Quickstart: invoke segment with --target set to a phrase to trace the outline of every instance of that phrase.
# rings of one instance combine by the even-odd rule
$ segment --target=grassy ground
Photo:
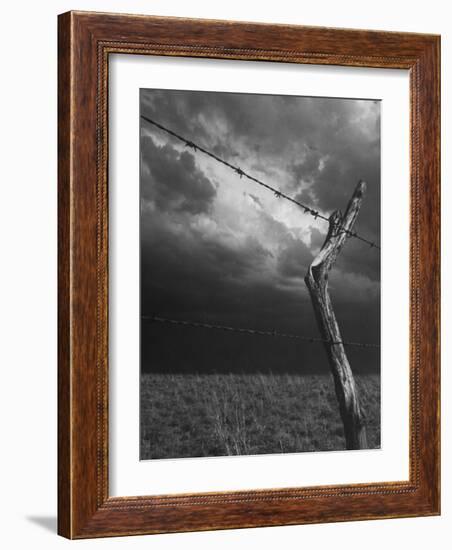
[[[329,375],[217,374],[200,375],[196,374],[187,375],[143,374],[141,380],[141,459],[261,454],[345,449],[344,437],[332,380]],[[374,449],[380,447],[380,379],[378,375],[365,375],[357,378],[362,406],[366,415],[369,446]]]

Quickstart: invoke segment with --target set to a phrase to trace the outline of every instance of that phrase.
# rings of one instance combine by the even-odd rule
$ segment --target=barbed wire
[[[160,323],[170,325],[177,325],[186,327],[199,328],[213,330],[226,331],[250,335],[275,337],[299,340],[311,343],[317,342],[335,345],[351,346],[365,348],[380,348],[380,344],[345,341],[333,341],[317,337],[313,337],[296,334],[282,333],[275,330],[270,331],[248,328],[241,328],[230,326],[213,324],[195,321],[183,320],[169,318],[152,315],[143,315],[142,319],[146,321]]]
[[[320,219],[329,222],[329,218],[310,206],[304,204],[290,196],[247,173],[237,166],[230,163],[192,141],[187,139],[170,129],[143,115],[140,115],[143,120],[165,132],[181,141],[188,147],[195,151],[199,151],[234,171],[241,178],[243,177],[273,192],[276,198],[282,198],[302,208],[304,213],[312,216],[316,219]],[[380,250],[381,248],[378,244],[363,237],[356,232],[347,229],[341,226],[337,226],[339,230],[343,231],[351,237],[355,238],[367,244],[372,248]]]

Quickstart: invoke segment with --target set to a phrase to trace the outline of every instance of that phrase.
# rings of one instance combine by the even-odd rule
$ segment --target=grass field
[[[314,451],[340,450],[345,449],[343,431],[332,379],[329,375],[219,374],[143,374],[141,378],[141,428],[140,459],[244,455]],[[380,378],[377,374],[356,377],[363,409],[366,417],[369,448],[380,448]]]

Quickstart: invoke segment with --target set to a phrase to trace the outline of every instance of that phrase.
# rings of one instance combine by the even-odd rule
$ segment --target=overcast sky
[[[173,137],[141,120],[141,299],[142,315],[156,314],[173,318],[318,336],[313,310],[303,277],[326,236],[327,223],[304,214],[300,208],[266,190],[199,152],[195,152]],[[157,90],[140,90],[141,113],[202,146],[254,176],[328,215],[337,208],[344,211],[357,182],[363,178],[368,185],[356,228],[364,237],[380,242],[380,103],[376,101],[341,99]],[[244,370],[248,368],[323,372],[328,369],[325,352],[320,345],[194,329],[161,327],[144,322],[142,328],[142,354],[144,370]],[[349,238],[330,276],[330,291],[344,340],[378,343],[380,338],[380,252],[354,239]],[[349,351],[352,368],[359,372],[379,369],[379,351]]]

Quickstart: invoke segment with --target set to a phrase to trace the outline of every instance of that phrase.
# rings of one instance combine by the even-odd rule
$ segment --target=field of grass
[[[330,450],[341,450],[345,448],[343,431],[332,379],[329,375],[259,374],[143,374],[141,378],[141,426],[140,459],[244,455]],[[363,410],[366,417],[369,448],[380,448],[380,377],[376,375],[365,375],[356,377]]]

